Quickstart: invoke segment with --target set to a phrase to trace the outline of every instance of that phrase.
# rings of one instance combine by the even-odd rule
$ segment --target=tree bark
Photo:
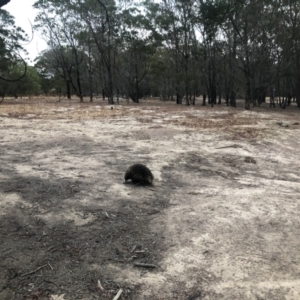
[[[206,95],[207,94],[203,93],[203,99],[202,106],[206,106]]]

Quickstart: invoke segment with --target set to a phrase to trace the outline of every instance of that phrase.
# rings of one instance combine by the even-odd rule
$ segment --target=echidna
[[[136,183],[144,185],[150,184],[151,185],[153,181],[154,177],[152,173],[149,169],[149,168],[142,164],[134,164],[127,169],[125,173],[125,184],[127,180],[131,179],[132,183]]]

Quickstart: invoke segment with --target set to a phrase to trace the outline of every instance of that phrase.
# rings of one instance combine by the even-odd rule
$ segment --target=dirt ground
[[[67,101],[60,102],[29,99],[15,102],[4,101],[0,106],[0,159],[0,300],[29,299],[75,300],[80,299],[188,299],[238,299],[265,300],[300,299],[300,138],[299,111],[294,107],[270,109],[266,105],[247,112],[241,108],[228,108],[223,105],[212,108],[198,106],[190,107],[145,100],[139,105],[125,102],[112,108],[99,100],[92,104]],[[132,163],[145,163],[152,171],[155,177],[154,186],[123,185],[125,171]]]

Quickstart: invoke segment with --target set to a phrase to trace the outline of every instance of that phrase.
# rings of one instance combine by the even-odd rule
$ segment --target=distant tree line
[[[33,6],[39,11],[34,24],[48,43],[48,49],[40,54],[36,61],[34,68],[39,74],[41,91],[46,94],[53,93],[70,97],[75,93],[83,102],[83,97],[88,95],[91,102],[95,94],[107,96],[109,103],[113,103],[120,96],[127,97],[136,103],[144,96],[156,96],[165,101],[172,100],[179,104],[193,105],[197,96],[202,95],[203,105],[216,105],[223,101],[230,106],[236,106],[236,97],[245,98],[245,109],[250,109],[251,105],[259,105],[270,96],[270,106],[275,106],[275,96],[279,99],[282,108],[294,101],[300,109],[300,1],[279,0],[169,0],[136,2],[129,0],[118,1],[108,0],[37,0]]]

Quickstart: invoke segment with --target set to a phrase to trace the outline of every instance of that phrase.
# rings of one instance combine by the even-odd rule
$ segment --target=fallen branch
[[[49,265],[47,264],[44,265],[30,272],[22,274],[20,277],[24,277],[24,276],[32,274]]]
[[[157,266],[153,264],[138,263],[134,263],[134,266],[138,267],[151,268],[157,268]]]
[[[123,291],[123,289],[120,289],[117,294],[113,299],[114,300],[118,300],[121,295]]]

